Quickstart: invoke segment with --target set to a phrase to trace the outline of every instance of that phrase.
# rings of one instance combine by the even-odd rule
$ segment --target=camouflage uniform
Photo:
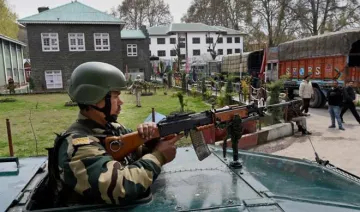
[[[168,88],[169,88],[167,75],[168,74],[164,73],[163,78],[164,92],[165,95],[167,95]]]
[[[127,203],[134,200],[141,199],[144,195],[149,194],[149,188],[156,179],[160,173],[161,167],[166,161],[163,154],[151,148],[141,147],[126,157],[125,161],[116,161],[111,155],[107,153],[103,143],[104,135],[117,136],[132,132],[116,122],[117,115],[111,114],[111,91],[119,91],[126,88],[126,80],[124,74],[116,67],[106,63],[98,62],[87,62],[78,66],[72,73],[69,83],[68,93],[72,101],[76,102],[81,106],[92,107],[105,115],[106,124],[103,126],[79,113],[77,121],[70,126],[66,131],[56,137],[54,147],[48,148],[49,159],[48,164],[49,176],[48,183],[51,193],[54,197],[54,205],[66,206],[79,203],[82,204],[94,204],[98,203],[117,204]],[[106,105],[102,108],[98,108],[94,105],[104,99]],[[107,80],[97,80],[103,78]]]
[[[58,161],[60,178],[64,186],[80,195],[89,202],[96,203],[118,204],[141,197],[160,174],[161,168],[165,161],[161,153],[156,152],[145,154],[149,151],[145,147],[141,147],[121,162],[115,161],[106,151],[102,144],[102,141],[95,136],[99,134],[108,134],[102,126],[80,114],[79,113],[78,120],[66,131],[70,134],[65,138],[57,142],[61,142],[58,154]],[[133,131],[128,129],[117,123],[112,123],[120,135],[126,134]],[[79,202],[78,198],[70,199],[74,197],[69,195],[68,203],[75,202]]]
[[[140,99],[143,85],[143,81],[141,79],[140,75],[138,75],[131,86],[130,89],[134,91],[136,96],[136,105],[139,107],[141,107]]]
[[[15,84],[13,79],[11,78],[9,78],[8,83],[8,87],[7,88],[9,89],[9,93],[11,94],[15,94]]]

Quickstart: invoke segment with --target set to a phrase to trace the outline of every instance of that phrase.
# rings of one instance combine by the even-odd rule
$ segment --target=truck
[[[321,108],[327,103],[326,94],[328,90],[332,87],[336,80],[339,86],[344,86],[349,82],[353,82],[355,88],[359,88],[360,82],[360,29],[347,29],[349,30],[338,31],[286,42],[282,43],[275,47],[268,48],[266,57],[267,59],[266,78],[271,78],[277,72],[279,78],[284,75],[289,78],[284,84],[284,88],[288,90],[290,96],[296,96],[299,91],[299,87],[305,76],[309,75],[311,78],[311,82],[314,89],[314,94],[310,102],[310,107],[315,108]]]

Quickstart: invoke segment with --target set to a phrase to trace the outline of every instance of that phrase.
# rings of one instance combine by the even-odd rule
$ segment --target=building
[[[219,26],[210,26],[200,23],[174,23],[167,26],[157,26],[148,28],[151,41],[150,46],[150,53],[163,59],[173,59],[177,58],[175,48],[179,42],[181,59],[188,57],[190,62],[194,60],[197,60],[202,57],[209,58],[206,54],[209,55],[208,50],[210,44],[215,43],[218,38],[215,50],[219,55],[215,60],[221,60],[223,55],[226,55],[243,52],[243,38],[245,34],[239,31]]]
[[[18,33],[18,40],[26,44],[27,44],[28,44],[27,33],[26,27],[23,25],[19,23],[17,23],[18,25],[19,30]],[[24,48],[23,53],[24,59],[29,59],[29,52],[28,45],[26,45]]]
[[[8,89],[7,88],[8,81],[11,77],[14,81],[16,86],[18,87],[22,86],[26,84],[23,62],[23,55],[26,44],[20,41],[16,40],[0,34],[0,91]]]
[[[122,48],[124,63],[123,70],[127,70],[129,74],[132,78],[130,79],[134,80],[137,75],[141,75],[142,78],[149,80],[151,76],[151,71],[152,69],[149,58],[150,57],[149,52],[149,45],[150,41],[149,36],[147,30],[144,25],[140,30],[121,30]]]
[[[123,21],[110,15],[90,7],[77,1],[50,9],[47,7],[42,7],[38,8],[39,13],[19,20],[18,22],[26,26],[29,45],[29,52],[31,64],[31,75],[35,84],[34,91],[54,91],[65,90],[68,86],[68,81],[73,70],[79,65],[85,62],[92,61],[106,62],[115,66],[124,72],[126,68],[126,64],[133,69],[149,73],[150,62],[149,58],[142,54],[133,54],[130,56],[125,48],[129,40],[135,41],[137,46],[142,46],[141,41],[145,42],[149,39],[139,38],[135,39],[131,37],[140,32],[126,32],[127,37],[123,44],[121,38],[122,30],[125,24]],[[143,75],[150,78],[148,73]],[[138,55],[145,56],[141,59]]]

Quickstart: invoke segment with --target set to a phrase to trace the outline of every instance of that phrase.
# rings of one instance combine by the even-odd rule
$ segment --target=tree
[[[236,30],[240,30],[240,26],[249,15],[248,10],[246,10],[246,4],[249,2],[245,0],[197,0],[192,2],[185,15],[181,19],[182,22],[200,22],[209,25],[213,25],[222,26],[235,29]]]
[[[19,29],[17,23],[16,24],[17,17],[16,13],[11,11],[11,10],[8,6],[6,0],[0,0],[0,34],[10,37],[14,39],[18,39],[18,33]]]
[[[253,18],[247,18],[247,23],[252,30],[258,35],[261,35],[261,31],[262,31],[267,35],[268,45],[270,47],[286,41],[293,38],[292,36],[297,29],[296,26],[296,21],[289,8],[289,6],[292,0],[255,0],[248,3],[248,10],[253,12]]]
[[[302,36],[307,36],[323,34],[326,31],[337,31],[347,27],[352,27],[357,26],[360,19],[359,10],[360,5],[357,0],[299,0],[289,5],[291,10],[295,15],[298,20],[300,25],[302,29]]]
[[[213,42],[214,43],[209,43],[208,50],[208,51],[210,54],[213,60],[215,60],[218,55],[218,53],[215,49],[216,45],[218,42],[220,35],[220,33],[219,33],[215,41],[215,43]],[[206,40],[207,42],[210,37],[210,35],[206,34]]]
[[[125,28],[132,29],[139,29],[143,25],[147,25],[152,26],[165,25],[170,23],[174,20],[170,13],[169,4],[164,3],[164,0],[124,0],[121,5],[119,5],[115,8],[111,8],[110,14],[114,16],[123,19],[127,23]]]

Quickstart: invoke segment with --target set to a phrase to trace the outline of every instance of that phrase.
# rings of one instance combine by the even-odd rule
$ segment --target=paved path
[[[347,122],[343,125],[346,130],[344,132],[337,129],[329,129],[328,127],[331,122],[327,109],[316,109],[310,108],[311,115],[307,119],[308,128],[313,133],[310,137],[318,154],[321,159],[328,160],[333,164],[350,172],[360,176],[360,127],[349,110],[344,116],[344,121]],[[303,136],[299,133],[296,133],[293,137],[289,137],[260,146],[253,149],[255,151],[265,152],[283,156],[299,158],[303,158],[311,160],[315,160],[315,155],[310,142],[308,138]]]

